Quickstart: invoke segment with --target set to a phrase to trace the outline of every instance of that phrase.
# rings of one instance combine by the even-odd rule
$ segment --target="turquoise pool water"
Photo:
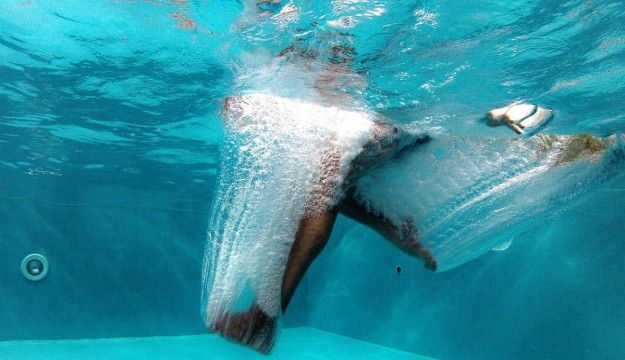
[[[24,341],[0,343],[0,355],[7,360],[17,360],[35,358],[44,358],[49,360],[78,359],[130,359],[135,360],[158,359],[182,359],[215,358],[232,360],[243,359],[264,359],[268,357],[248,349],[224,341],[215,336],[197,335],[190,336],[95,339],[48,341]],[[331,359],[345,360],[357,357],[361,359],[377,359],[384,358],[400,360],[431,360],[433,359],[402,351],[353,339],[307,327],[299,327],[285,330],[282,336],[283,345],[270,355],[274,359]]]
[[[506,128],[488,128],[480,119],[487,110],[521,100],[555,109],[555,118],[542,133],[611,135],[625,129],[625,4],[621,1],[488,1],[479,4],[467,1],[285,1],[257,6],[251,1],[95,1],[88,3],[25,0],[1,3],[0,20],[0,222],[0,323],[0,349],[16,359],[29,358],[30,341],[60,340],[64,345],[50,347],[58,359],[72,359],[71,339],[162,337],[196,336],[205,333],[200,315],[200,274],[207,222],[218,170],[222,107],[226,96],[272,85],[281,97],[301,97],[313,86],[350,99],[346,107],[374,109],[395,124],[423,129],[437,136],[516,136]],[[458,268],[435,275],[382,241],[374,232],[340,217],[328,247],[312,268],[285,317],[285,333],[273,356],[297,357],[297,331],[286,334],[292,328],[314,328],[307,342],[319,341],[326,332],[402,351],[442,359],[615,359],[625,357],[623,254],[625,178],[618,174],[577,205],[545,220],[515,239],[506,251],[493,251]],[[21,260],[30,253],[44,253],[51,267],[47,278],[34,284],[20,274]],[[238,352],[211,335],[199,345],[207,358],[237,356]],[[314,83],[324,65],[348,61],[350,70],[333,82]],[[275,59],[290,46],[296,56],[313,59],[308,63]],[[94,349],[108,344],[86,339]],[[122,350],[133,353],[133,340]],[[172,358],[167,352],[149,358]],[[134,354],[141,359],[144,344]],[[337,337],[337,354],[344,338]],[[37,347],[43,358],[47,348]]]

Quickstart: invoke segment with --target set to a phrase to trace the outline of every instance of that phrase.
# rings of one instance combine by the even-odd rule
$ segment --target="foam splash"
[[[601,184],[623,170],[625,163],[623,134],[600,138],[589,135],[559,136],[536,136],[529,140],[510,138],[452,137],[434,139],[419,148],[374,170],[357,183],[358,200],[372,211],[382,213],[395,224],[400,224],[407,219],[414,219],[421,242],[432,252],[438,264],[438,270],[445,270],[461,265],[540,223],[559,211],[566,209],[589,194]]]
[[[217,192],[209,223],[208,240],[204,261],[203,284],[203,311],[207,327],[226,321],[233,314],[257,306],[268,316],[276,321],[263,330],[264,336],[272,345],[279,325],[282,277],[299,222],[305,216],[324,211],[339,200],[341,184],[347,173],[349,164],[361,150],[372,130],[372,115],[346,111],[258,93],[227,99],[225,115],[225,137],[221,153],[222,163]],[[340,155],[338,172],[333,191],[325,195],[317,191],[328,154]],[[248,328],[256,326],[250,318]]]

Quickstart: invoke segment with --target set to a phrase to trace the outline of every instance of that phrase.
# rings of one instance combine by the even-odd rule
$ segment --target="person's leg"
[[[281,303],[283,313],[285,312],[297,287],[301,281],[305,273],[314,260],[321,252],[327,243],[331,233],[338,212],[336,208],[321,214],[302,219],[299,226],[294,243],[291,249],[283,278],[282,285]]]
[[[336,149],[329,149],[322,160],[323,170],[317,185],[310,195],[305,210],[306,215],[301,219],[286,264],[281,287],[281,309],[284,313],[305,273],[314,260],[320,253],[329,239],[338,211],[335,207],[330,207],[331,200],[335,191],[339,178],[339,169],[342,153]],[[270,352],[274,342],[278,323],[276,318],[268,315],[255,301],[247,311],[236,313],[224,313],[220,319],[209,328],[212,333],[219,333],[224,337],[235,342],[252,348],[262,353]]]
[[[329,151],[323,159],[324,169],[319,181],[319,186],[311,195],[308,207],[313,206],[312,215],[304,217],[300,222],[294,243],[290,252],[282,282],[282,311],[285,312],[296,289],[308,268],[324,248],[331,234],[339,209],[335,208],[327,209],[327,205],[330,201],[337,186],[339,178],[339,166],[342,154],[339,150],[334,149]],[[391,125],[376,121],[373,126],[372,136],[359,155],[351,162],[347,182],[352,181],[363,174],[369,169],[382,163],[393,156],[400,150],[400,136],[407,136],[399,129]],[[318,209],[325,209],[319,213]]]
[[[419,242],[414,219],[407,220],[399,226],[395,225],[382,214],[374,214],[359,203],[354,196],[353,191],[348,190],[339,205],[339,212],[371,228],[380,234],[386,239],[406,253],[424,261],[426,268],[435,271],[437,267],[436,262],[429,250]],[[413,151],[420,145],[431,139],[426,135],[406,131],[391,125],[379,122],[375,124],[374,135],[362,152],[352,164],[352,168],[348,176],[352,181],[365,174],[371,169],[400,156],[406,151]]]
[[[329,207],[339,180],[340,163],[342,155],[341,151],[337,149],[330,149],[322,159],[323,169],[316,188],[311,192],[306,208],[306,214],[300,221],[287,262],[282,282],[281,305],[284,314],[294,293],[308,268],[324,248],[331,234],[338,212],[337,207]]]
[[[437,263],[429,250],[419,242],[418,236],[412,220],[405,221],[401,226],[397,226],[387,219],[381,214],[377,215],[372,213],[365,208],[350,194],[343,199],[339,205],[339,209],[340,213],[361,223],[369,227],[377,232],[394,245],[406,253],[423,261],[427,269],[434,271],[437,269]]]
[[[339,211],[344,214],[376,230],[387,239],[404,251],[425,261],[426,267],[432,270],[436,270],[436,263],[427,249],[418,242],[414,229],[407,223],[405,227],[401,229],[396,228],[391,222],[379,216],[374,216],[356,202],[348,193],[340,203],[338,208],[330,209],[301,220],[287,263],[282,284],[282,311],[285,312],[296,289],[308,268],[325,247],[329,238]],[[352,161],[347,181],[353,181],[364,174],[370,169],[381,164],[405,150],[422,143],[428,141],[429,137],[419,134],[411,134],[387,123],[375,122],[372,137],[364,147],[360,155]],[[339,165],[341,154],[336,150],[327,154],[324,160],[324,172],[319,182],[321,186],[311,197],[311,202],[321,206],[330,199],[338,181]]]
[[[316,188],[311,194],[306,209],[307,214],[300,221],[284,272],[281,289],[281,308],[284,313],[305,273],[315,259],[324,248],[329,238],[339,211],[374,229],[405,251],[426,261],[426,267],[435,270],[436,264],[429,253],[408,230],[409,226],[402,230],[395,227],[385,218],[373,215],[360,206],[349,193],[340,203],[338,207],[330,208],[329,205],[337,188],[342,153],[336,149],[329,149],[323,160],[323,170]],[[210,330],[219,333],[226,338],[264,353],[268,353],[272,349],[277,319],[269,317],[257,304],[253,304],[247,312],[225,314]],[[365,146],[361,154],[352,163],[348,177],[351,181],[376,166],[395,156],[404,149],[427,140],[427,137],[404,134],[398,128],[382,123],[376,123],[372,138]]]

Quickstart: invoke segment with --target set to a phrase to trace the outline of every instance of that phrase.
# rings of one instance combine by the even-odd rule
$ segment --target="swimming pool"
[[[313,78],[324,54],[337,63],[343,56],[350,58],[352,72],[342,74],[340,81],[323,83],[323,89],[358,101],[354,103],[383,114],[395,124],[424,129],[437,136],[466,136],[515,137],[508,129],[487,127],[479,120],[486,111],[517,101],[536,103],[557,111],[543,134],[611,134],[624,131],[625,59],[624,2],[618,1],[595,3],[586,1],[474,2],[307,1],[279,2],[257,6],[238,1],[95,1],[86,8],[73,3],[26,0],[4,5],[0,20],[0,205],[0,322],[0,348],[18,360],[21,351],[33,351],[29,344],[13,341],[124,338],[182,337],[206,334],[200,315],[200,281],[206,226],[218,171],[222,108],[225,97],[270,84],[284,97],[297,97],[304,88],[317,86]],[[297,341],[321,339],[328,333],[341,335],[335,344],[349,344],[348,338],[439,359],[623,358],[625,283],[622,276],[625,179],[618,173],[580,203],[534,225],[509,244],[450,271],[435,274],[424,271],[421,264],[390,247],[371,230],[340,217],[327,249],[313,266],[286,315],[284,335],[273,356],[280,356],[281,347],[297,355]],[[40,282],[27,281],[21,273],[21,261],[32,252],[46,256],[50,273]],[[278,60],[276,55],[292,46],[297,54],[314,58],[306,72]],[[238,356],[235,348],[222,347],[219,339],[207,335],[209,343],[200,343],[208,356]],[[57,358],[72,358],[70,347],[54,347]],[[132,356],[134,342],[129,340],[125,355]],[[137,345],[136,359],[147,356]],[[300,329],[311,330],[298,338]],[[262,17],[248,9],[260,9]]]

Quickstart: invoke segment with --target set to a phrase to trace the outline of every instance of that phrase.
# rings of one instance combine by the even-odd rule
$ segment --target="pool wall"
[[[60,178],[30,183],[31,179],[24,177],[27,181],[14,188],[7,183],[5,190],[12,188],[16,191],[10,196],[5,192],[0,199],[0,238],[4,246],[0,257],[0,323],[12,326],[0,326],[0,340],[89,338],[181,335],[206,333],[200,317],[200,278],[210,198],[206,202],[188,201],[169,191],[151,191],[149,179],[143,189],[84,185],[73,186]],[[31,282],[22,275],[20,266],[23,258],[32,253],[41,253],[49,261],[49,274],[40,282]],[[293,302],[294,312],[284,320],[286,326],[306,325],[306,288],[305,284]]]
[[[415,353],[445,359],[568,359],[625,358],[625,309],[622,304],[625,294],[624,260],[625,204],[619,201],[625,192],[624,176],[610,182],[590,200],[550,220],[522,238],[515,239],[509,249],[488,254],[457,269],[437,274],[426,271],[421,264],[402,254],[371,231],[341,217],[326,251],[320,256],[297,293],[285,319],[285,327],[307,326]],[[153,191],[151,186],[122,188],[99,185],[71,186],[59,179],[38,183],[19,183],[20,192],[6,185],[0,201],[0,237],[4,246],[0,260],[0,322],[12,325],[0,327],[0,340],[85,338],[201,334],[205,333],[199,314],[200,274],[209,203],[197,201],[197,197],[179,196],[173,191]],[[47,256],[50,268],[47,278],[37,283],[26,280],[19,271],[22,258],[34,252]]]
[[[625,247],[625,203],[619,201],[625,193],[625,179],[621,175],[585,202],[547,221],[521,238],[515,239],[506,251],[494,251],[458,268],[437,274],[426,271],[421,264],[398,251],[368,229],[345,220],[325,252],[312,270],[309,287],[310,325],[320,329],[436,358],[447,359],[608,359],[625,358],[625,305],[625,279],[623,275]],[[402,267],[401,273],[397,274],[397,265]]]

